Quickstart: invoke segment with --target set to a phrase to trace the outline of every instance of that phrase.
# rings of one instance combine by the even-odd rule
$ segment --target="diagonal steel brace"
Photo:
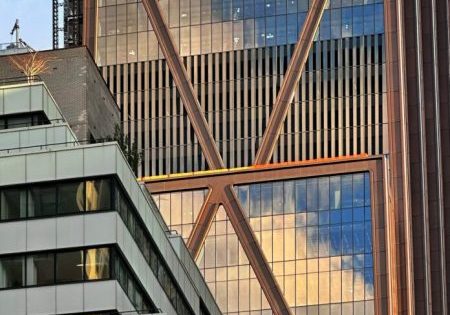
[[[306,62],[314,39],[315,34],[318,28],[325,8],[328,0],[314,0],[309,10],[302,30],[298,41],[296,45],[291,59],[271,113],[267,127],[265,131],[259,148],[254,161],[254,165],[266,164],[270,162],[275,148],[290,105],[292,101]]]

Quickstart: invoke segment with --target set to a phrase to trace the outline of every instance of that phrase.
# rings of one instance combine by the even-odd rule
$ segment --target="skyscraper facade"
[[[448,232],[446,165],[443,160],[448,154],[449,44],[449,6],[446,0],[382,1],[229,0],[111,1],[97,1],[97,18],[87,24],[94,25],[96,44],[90,46],[103,75],[120,106],[124,128],[144,155],[138,174],[152,193],[167,224],[184,238],[223,313],[262,314],[391,314],[404,313],[445,314],[447,310],[447,277],[446,236]]]
[[[185,64],[205,116],[221,154],[227,167],[251,166],[271,110],[308,10],[308,1],[175,1],[159,1],[175,43]],[[366,152],[376,154],[382,153],[383,115],[383,55],[384,46],[383,1],[331,1],[323,17],[312,52],[296,92],[293,106],[288,115],[279,144],[273,158],[275,162],[294,161]],[[143,151],[145,160],[140,171],[140,176],[147,176],[203,170],[208,168],[161,51],[143,6],[138,2],[126,3],[99,1],[96,59],[122,110],[125,125],[131,137]]]

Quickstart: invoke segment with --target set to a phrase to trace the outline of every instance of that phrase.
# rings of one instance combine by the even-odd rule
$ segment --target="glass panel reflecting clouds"
[[[289,304],[298,314],[323,314],[373,314],[374,284],[373,269],[370,182],[368,173],[353,174],[254,184],[236,187],[236,192],[264,253]],[[270,308],[224,209],[220,206],[197,262],[204,277],[223,312],[228,313],[256,311],[265,312]],[[195,191],[154,196],[168,224],[187,238],[185,225],[192,225],[207,191]]]

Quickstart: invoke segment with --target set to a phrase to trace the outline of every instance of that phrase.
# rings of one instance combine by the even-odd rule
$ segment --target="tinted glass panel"
[[[107,179],[99,179],[101,180],[86,181],[86,211],[105,210],[111,210],[111,181]]]
[[[54,215],[56,212],[56,186],[37,186],[29,189],[29,216],[34,217]]]
[[[26,193],[24,189],[6,189],[1,191],[0,196],[1,200],[0,211],[2,220],[6,220],[24,218],[26,215]]]
[[[84,200],[85,196],[84,189],[84,182],[80,183],[78,181],[74,183],[70,183],[62,184],[58,186],[58,213],[72,213],[77,212],[84,211]]]
[[[90,249],[86,251],[85,272],[86,280],[109,279],[110,277],[110,272],[109,268],[110,264],[110,248],[96,248],[94,249]]]
[[[67,252],[61,253],[57,253],[56,258],[56,282],[64,282],[79,281],[83,280],[83,251],[79,250],[80,251]]]
[[[45,285],[54,283],[54,254],[37,254],[35,255],[31,255],[27,257],[27,285]]]
[[[15,257],[11,258],[7,257],[5,258],[0,258],[0,288],[12,288],[21,287],[24,285],[25,275],[25,266],[23,257]]]

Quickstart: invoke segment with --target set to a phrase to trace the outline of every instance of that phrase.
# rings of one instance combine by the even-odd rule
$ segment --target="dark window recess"
[[[0,289],[9,288],[17,288],[25,286],[25,267],[24,258],[21,256],[9,257],[0,258]]]
[[[71,250],[43,252],[35,254],[26,254],[0,257],[0,289],[9,289],[30,286],[52,285],[56,284],[86,281],[103,280],[116,279],[122,287],[124,291],[132,302],[139,313],[158,313],[157,309],[136,278],[134,274],[128,267],[119,251],[114,248],[108,247],[101,247],[99,248],[94,248]]]
[[[66,183],[58,185],[58,213],[75,213],[79,212],[84,211],[85,207],[85,182],[74,182],[72,183]]]
[[[0,192],[0,220],[10,220],[24,218],[26,217],[26,190],[19,188],[11,188],[9,189],[5,189]]]
[[[0,189],[0,221],[13,220],[36,217],[43,217],[54,216],[58,214],[73,214],[88,211],[99,211],[112,210],[113,194],[112,184],[113,180],[110,178],[101,178],[90,180],[72,180],[67,182],[49,183],[44,183]]]
[[[0,130],[6,129],[20,128],[41,125],[48,124],[51,122],[47,118],[43,112],[35,112],[31,113],[27,113],[15,115],[9,115],[0,117]]]
[[[28,216],[33,217],[48,216],[55,215],[56,211],[56,186],[44,185],[36,185],[28,190]]]
[[[76,251],[72,251],[57,253],[56,256],[56,282],[59,283],[69,282],[76,281],[82,281],[84,268],[83,261],[83,250],[78,250]]]
[[[26,269],[27,277],[27,286],[42,285],[48,285],[54,283],[55,279],[54,273],[55,259],[54,254],[37,254],[33,255],[28,255],[26,263],[27,271]]]

